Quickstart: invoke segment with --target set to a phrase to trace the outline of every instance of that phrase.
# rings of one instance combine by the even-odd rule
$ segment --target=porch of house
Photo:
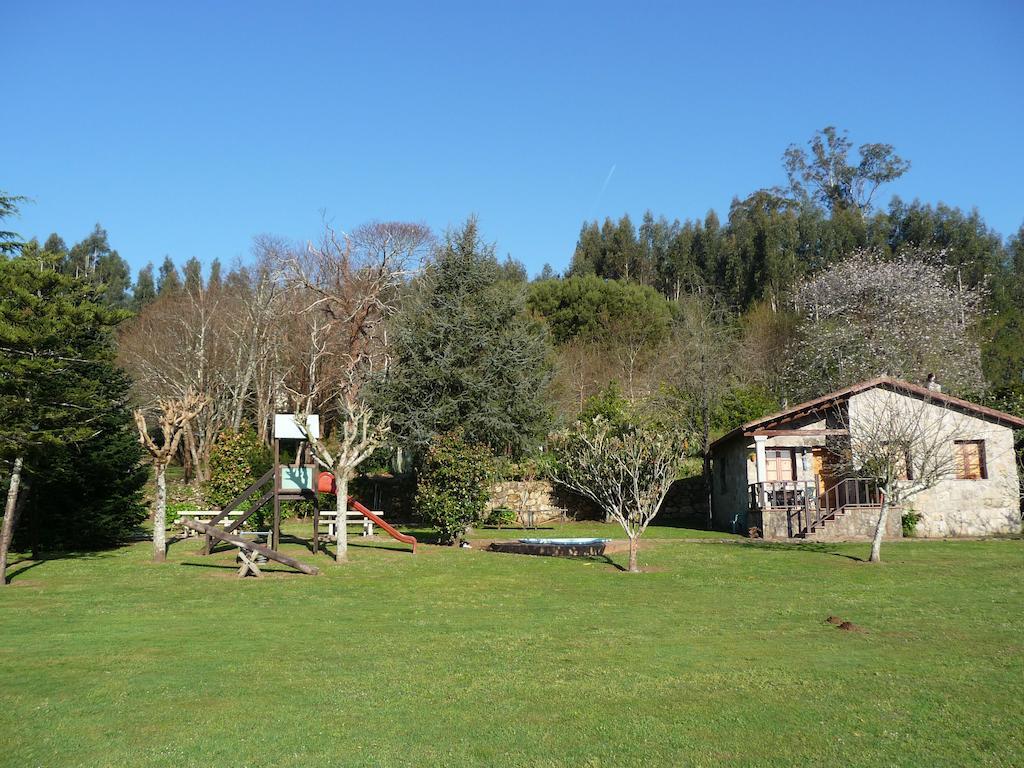
[[[774,480],[750,483],[748,487],[748,525],[766,539],[783,539],[787,538],[824,540],[870,538],[875,532],[881,501],[877,485],[873,480],[855,477],[844,478],[827,485],[824,476],[816,475],[808,480]],[[889,517],[886,533],[888,538],[901,536],[900,516],[894,512]]]

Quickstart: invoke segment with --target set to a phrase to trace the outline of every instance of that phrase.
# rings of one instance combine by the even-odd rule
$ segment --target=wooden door
[[[831,452],[827,448],[823,447],[814,447],[812,450],[812,466],[817,485],[818,495],[823,495],[834,483],[832,473],[832,464],[833,464]]]

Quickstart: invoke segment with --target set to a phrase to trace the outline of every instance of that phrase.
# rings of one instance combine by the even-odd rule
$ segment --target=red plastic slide
[[[348,502],[350,509],[358,512],[384,530],[393,538],[403,543],[411,544],[413,555],[416,551],[417,539],[413,536],[402,533],[354,499],[349,497]],[[336,494],[336,488],[333,475],[327,472],[321,472],[318,478],[318,491],[323,493]]]

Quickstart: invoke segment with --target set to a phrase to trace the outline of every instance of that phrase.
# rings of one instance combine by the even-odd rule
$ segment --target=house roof
[[[1024,419],[919,385],[885,376],[880,376],[827,394],[791,407],[787,409],[746,423],[732,430],[711,444],[711,448],[749,431],[761,428],[766,428],[778,422],[787,422],[804,415],[809,415],[846,400],[853,395],[868,390],[879,387],[915,396],[924,397],[951,408],[1018,429],[1024,428]]]

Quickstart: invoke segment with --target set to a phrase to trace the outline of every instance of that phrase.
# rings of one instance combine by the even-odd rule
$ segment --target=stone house
[[[908,501],[918,518],[916,537],[974,536],[1021,531],[1020,489],[1013,430],[1024,428],[1024,419],[941,393],[937,385],[922,386],[881,376],[741,425],[712,444],[712,512],[718,529],[764,536],[771,539],[794,538],[832,539],[861,538],[873,535],[881,500],[875,482],[839,469],[847,463],[836,457],[856,451],[859,431],[868,431],[881,413],[913,415],[914,419],[933,426],[933,455],[949,458],[940,480]],[[926,447],[906,445],[905,482],[912,482],[916,455],[922,455]],[[901,537],[901,514],[907,510],[894,509],[889,516],[886,536]]]

